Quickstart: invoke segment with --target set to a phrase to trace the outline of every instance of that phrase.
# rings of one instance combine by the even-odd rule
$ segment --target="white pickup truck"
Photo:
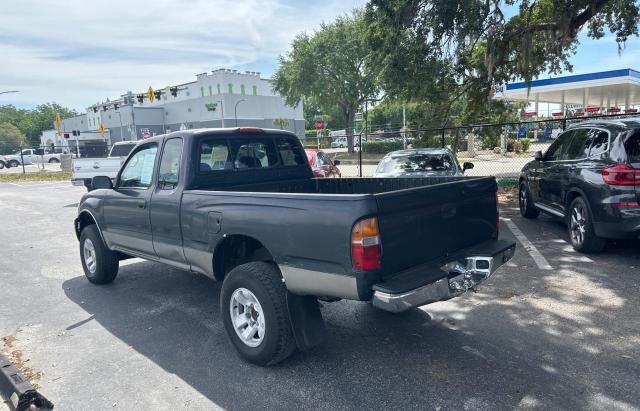
[[[7,167],[16,167],[21,165],[23,161],[25,165],[39,163],[60,163],[60,153],[47,153],[42,149],[23,149],[21,156],[20,150],[14,154],[4,156],[4,162]]]
[[[107,176],[114,180],[122,164],[130,152],[137,143],[136,141],[124,141],[114,143],[107,158],[85,158],[73,159],[72,164],[72,185],[77,186],[85,186],[90,192],[92,178],[96,176]]]

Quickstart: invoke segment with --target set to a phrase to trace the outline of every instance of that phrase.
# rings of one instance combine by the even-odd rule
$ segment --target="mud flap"
[[[287,303],[291,325],[296,343],[299,350],[305,351],[322,344],[327,341],[327,334],[325,326],[320,310],[320,306],[316,297],[312,296],[300,296],[287,292]]]
[[[55,406],[43,396],[37,392],[31,383],[24,379],[17,368],[4,356],[0,353],[0,396],[5,399],[11,410],[20,411],[27,411],[33,409],[31,406],[35,406],[37,410],[45,411],[52,410]]]

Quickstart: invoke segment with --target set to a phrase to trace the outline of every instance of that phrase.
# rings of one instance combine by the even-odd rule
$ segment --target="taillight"
[[[634,168],[628,165],[623,164],[602,169],[601,173],[606,184],[611,185],[621,185],[625,186],[634,185],[640,185],[640,170]]]
[[[381,246],[380,237],[377,220],[376,218],[367,218],[356,223],[352,230],[351,239],[351,251],[353,268],[357,271],[373,271],[381,268]]]

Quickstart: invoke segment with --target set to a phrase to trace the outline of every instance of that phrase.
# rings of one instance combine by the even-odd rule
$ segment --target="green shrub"
[[[403,148],[402,142],[396,141],[371,141],[363,143],[363,151],[367,153],[378,154],[385,154],[389,152],[399,150]]]
[[[527,138],[523,138],[519,140],[522,144],[522,151],[527,153],[531,145],[531,139]]]

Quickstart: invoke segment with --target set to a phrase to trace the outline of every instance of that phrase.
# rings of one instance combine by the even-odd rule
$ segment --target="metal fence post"
[[[20,151],[21,163],[23,171],[23,174],[26,174],[23,155],[23,149],[21,145],[20,147]]]
[[[444,148],[445,148],[445,130],[444,126],[441,130],[441,147]]]
[[[561,122],[562,126],[562,129],[563,131],[566,130],[566,118],[563,118]]]

